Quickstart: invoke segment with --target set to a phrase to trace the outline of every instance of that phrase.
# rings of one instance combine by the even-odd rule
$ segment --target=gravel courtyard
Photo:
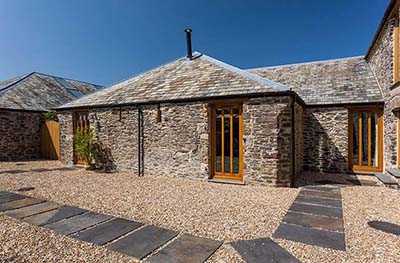
[[[299,192],[298,188],[276,188],[257,186],[248,186],[226,185],[186,179],[149,176],[140,178],[128,173],[100,173],[79,169],[73,170],[59,169],[65,167],[56,161],[33,161],[29,162],[0,162],[0,190],[13,192],[22,187],[34,187],[35,189],[24,194],[68,205],[76,206],[90,210],[130,219],[147,224],[151,224],[198,236],[226,241],[207,262],[243,262],[228,242],[232,241],[272,236],[288,209]],[[361,186],[342,187],[343,208],[346,243],[346,252],[338,251],[275,238],[274,240],[303,262],[400,262],[400,237],[375,230],[367,225],[368,221],[381,220],[400,225],[400,191],[383,187]],[[0,262],[134,262],[131,258],[96,246],[54,233],[49,230],[33,226],[0,214]]]

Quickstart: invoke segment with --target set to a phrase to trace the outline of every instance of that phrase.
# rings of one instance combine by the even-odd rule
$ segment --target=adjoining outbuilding
[[[54,133],[57,137],[54,143],[58,144],[58,124],[48,124],[57,129],[53,130],[43,130],[41,126],[46,122],[44,114],[53,108],[80,97],[85,94],[101,89],[101,86],[74,80],[62,78],[36,72],[32,72],[6,81],[0,82],[0,160],[8,160],[37,159],[43,157],[44,151],[40,149],[51,149],[45,151],[49,155],[57,157],[57,147],[53,146],[49,132]],[[49,142],[41,140],[43,136],[49,137]]]

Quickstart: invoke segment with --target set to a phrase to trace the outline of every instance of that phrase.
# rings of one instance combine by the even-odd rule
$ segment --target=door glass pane
[[[357,113],[353,113],[353,153],[353,164],[355,165],[359,165],[359,114]]]
[[[238,174],[239,172],[239,128],[239,113],[237,109],[234,109],[233,112],[233,173],[234,173]]]
[[[217,109],[216,112],[216,155],[216,172],[222,172],[222,145],[221,126],[221,115],[222,111]]]
[[[225,109],[224,112],[224,172],[226,173],[230,173],[230,151],[231,147],[230,138],[230,130],[231,124],[230,115],[230,111],[229,109]]]
[[[374,166],[378,166],[377,159],[378,161],[377,154],[378,153],[377,146],[378,146],[377,139],[377,134],[376,134],[378,130],[377,126],[378,122],[378,118],[377,113],[373,113],[372,115],[371,113],[371,164]]]
[[[363,112],[362,115],[362,165],[368,165],[368,114],[367,112]]]

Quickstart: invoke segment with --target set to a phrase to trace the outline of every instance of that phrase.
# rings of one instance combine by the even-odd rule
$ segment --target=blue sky
[[[190,26],[193,30],[193,49],[202,52],[240,68],[251,68],[272,65],[293,63],[361,55],[365,54],[387,5],[389,0],[337,0],[333,1],[317,0],[200,0],[196,1],[182,0],[118,0],[114,1],[90,0],[71,0],[65,1],[43,0],[0,0],[0,80],[34,71],[106,85],[112,84],[185,55],[186,47],[183,29]]]

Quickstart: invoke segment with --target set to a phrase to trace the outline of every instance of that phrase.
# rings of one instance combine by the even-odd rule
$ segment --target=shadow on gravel
[[[371,227],[378,230],[395,235],[400,236],[400,225],[395,224],[383,221],[369,221],[368,224]]]

